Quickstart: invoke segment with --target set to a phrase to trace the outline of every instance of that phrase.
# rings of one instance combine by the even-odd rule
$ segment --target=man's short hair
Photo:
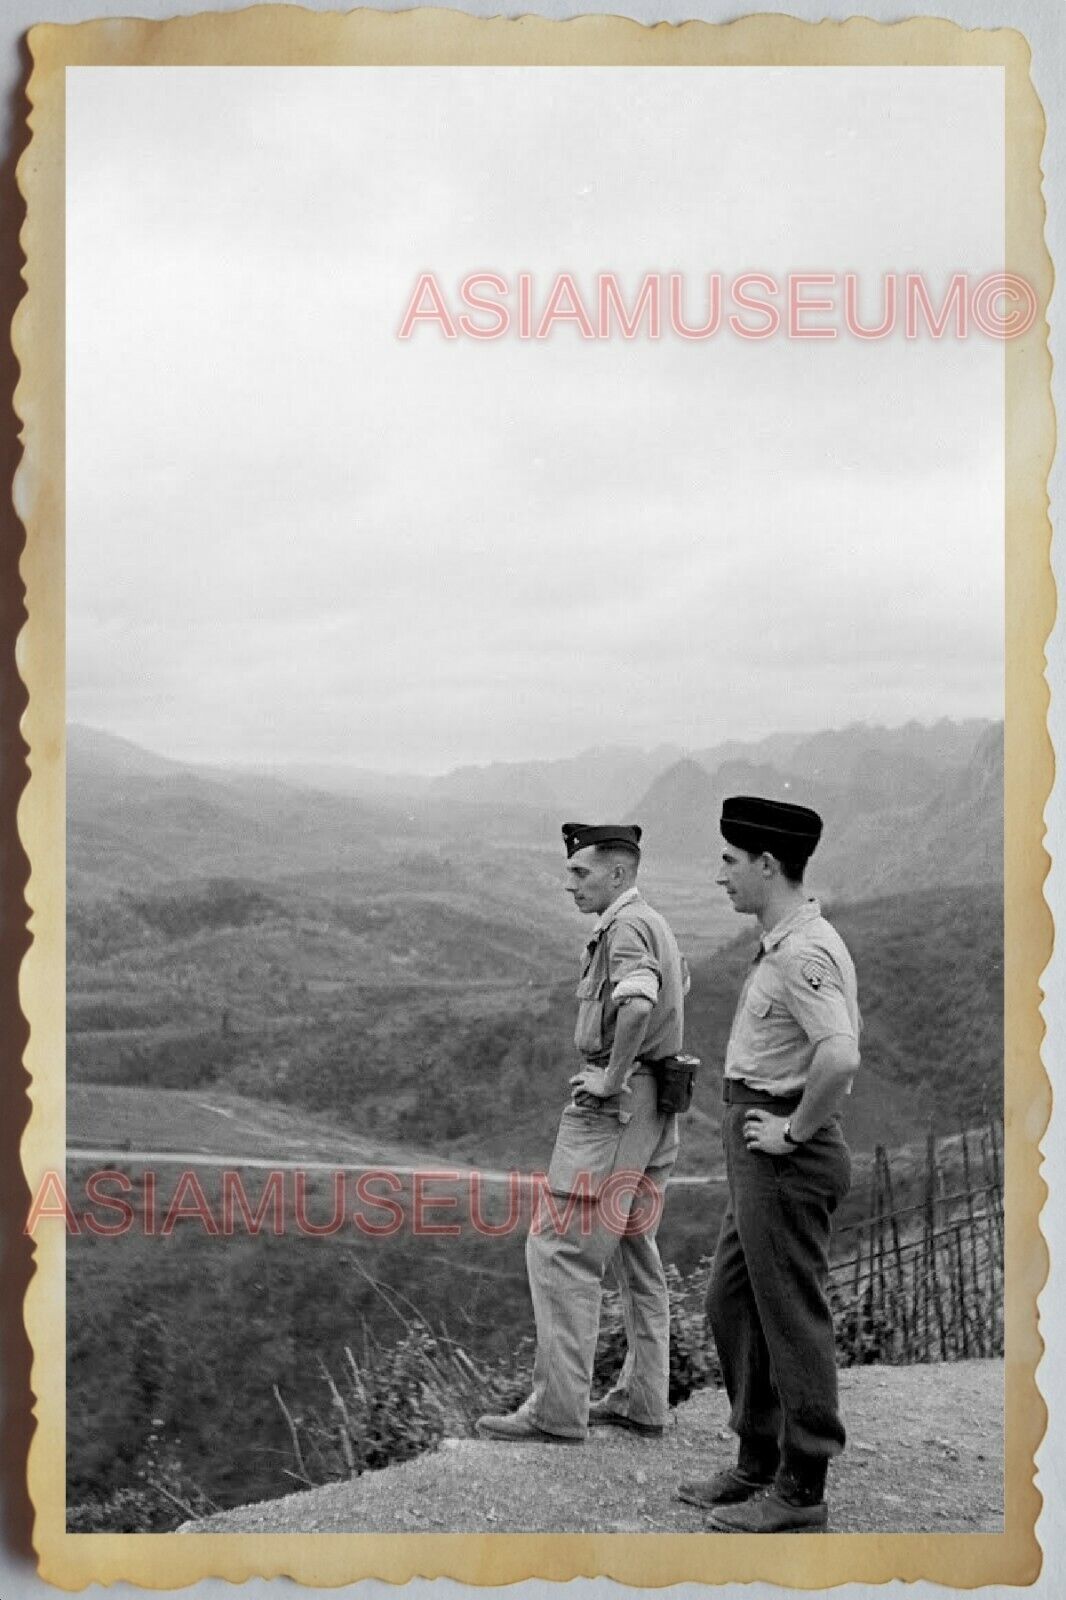
[[[802,884],[807,862],[793,857],[778,855],[776,851],[766,848],[761,849],[738,846],[751,861],[755,861],[765,854],[770,855],[777,863],[785,879],[793,885]]]
[[[802,883],[807,863],[805,859],[786,856],[778,856],[775,852],[770,852],[778,862],[782,874],[788,882],[797,885]]]
[[[607,859],[636,871],[640,864],[641,856],[639,846],[629,846],[621,843],[614,842],[607,844],[598,844],[593,847],[596,858],[602,860]]]

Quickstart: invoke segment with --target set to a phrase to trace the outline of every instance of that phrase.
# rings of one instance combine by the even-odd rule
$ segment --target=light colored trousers
[[[526,1260],[537,1331],[537,1346],[532,1393],[522,1408],[536,1425],[551,1433],[582,1439],[586,1435],[604,1272],[610,1264],[617,1284],[627,1337],[626,1361],[610,1396],[611,1407],[642,1423],[661,1426],[667,1417],[669,1369],[669,1304],[665,1276],[655,1237],[655,1224],[646,1227],[653,1208],[646,1186],[633,1203],[637,1181],[642,1174],[661,1191],[678,1154],[677,1116],[656,1113],[656,1083],[649,1069],[638,1069],[629,1081],[630,1092],[589,1111],[570,1105],[564,1109],[548,1175],[548,1184],[559,1218],[569,1217],[560,1231],[543,1200],[526,1243]]]

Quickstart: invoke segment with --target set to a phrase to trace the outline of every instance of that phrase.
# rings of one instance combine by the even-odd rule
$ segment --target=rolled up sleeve
[[[639,930],[630,924],[623,924],[612,931],[609,955],[609,980],[615,1005],[629,999],[640,998],[654,1004],[658,999],[662,982],[661,963]]]

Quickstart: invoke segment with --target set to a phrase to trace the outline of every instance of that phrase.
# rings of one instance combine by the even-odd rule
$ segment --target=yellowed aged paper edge
[[[603,1575],[650,1587],[690,1580],[717,1583],[754,1578],[819,1589],[850,1580],[926,1579],[958,1587],[1032,1582],[1040,1569],[1033,1459],[1047,1419],[1034,1374],[1042,1350],[1035,1307],[1049,1260],[1038,1222],[1045,1194],[1036,1151],[1050,1113],[1050,1086],[1041,1064],[1040,975],[1050,959],[1053,925],[1041,891],[1047,868],[1042,819],[1053,776],[1043,650],[1055,614],[1046,487],[1055,440],[1046,326],[1042,314],[1024,339],[1006,345],[1007,610],[1005,931],[1006,935],[1006,1512],[1002,1535],[835,1535],[781,1539],[656,1535],[68,1535],[65,1531],[64,1236],[57,1223],[36,1230],[36,1272],[25,1301],[38,1423],[28,1473],[42,1577],[67,1589],[120,1580],[171,1588],[206,1577],[287,1576],[325,1587],[372,1576],[401,1583],[414,1575],[447,1576],[474,1584]],[[65,1136],[64,362],[64,73],[73,65],[760,65],[999,66],[1004,68],[1007,166],[1007,270],[1026,276],[1045,309],[1052,285],[1039,177],[1045,120],[1029,76],[1025,38],[1010,30],[975,31],[932,18],[885,25],[861,19],[812,25],[780,16],[650,27],[620,18],[482,20],[447,11],[322,13],[273,5],[232,14],[42,26],[31,30],[31,142],[17,171],[28,214],[24,232],[27,291],[12,328],[22,375],[15,399],[26,447],[14,494],[28,537],[22,564],[29,617],[17,643],[17,662],[30,697],[22,728],[30,748],[30,780],[19,810],[20,835],[32,865],[28,889],[33,943],[21,969],[21,1001],[31,1029],[26,1057],[34,1113],[21,1145],[27,1185],[35,1194],[46,1171],[63,1171]]]

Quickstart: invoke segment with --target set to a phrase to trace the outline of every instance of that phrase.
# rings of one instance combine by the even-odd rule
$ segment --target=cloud
[[[643,271],[834,265],[862,270],[986,270],[1002,252],[996,74],[734,72],[689,74],[448,72],[150,71],[75,70],[69,85],[68,661],[71,714],[185,754],[338,756],[394,767],[568,751],[596,740],[692,743],[784,726],[999,710],[1002,663],[1002,350],[981,341],[905,344],[583,343],[563,329],[542,346],[394,337],[415,274],[430,266],[450,285],[471,268],[592,275],[610,267],[635,285]]]

